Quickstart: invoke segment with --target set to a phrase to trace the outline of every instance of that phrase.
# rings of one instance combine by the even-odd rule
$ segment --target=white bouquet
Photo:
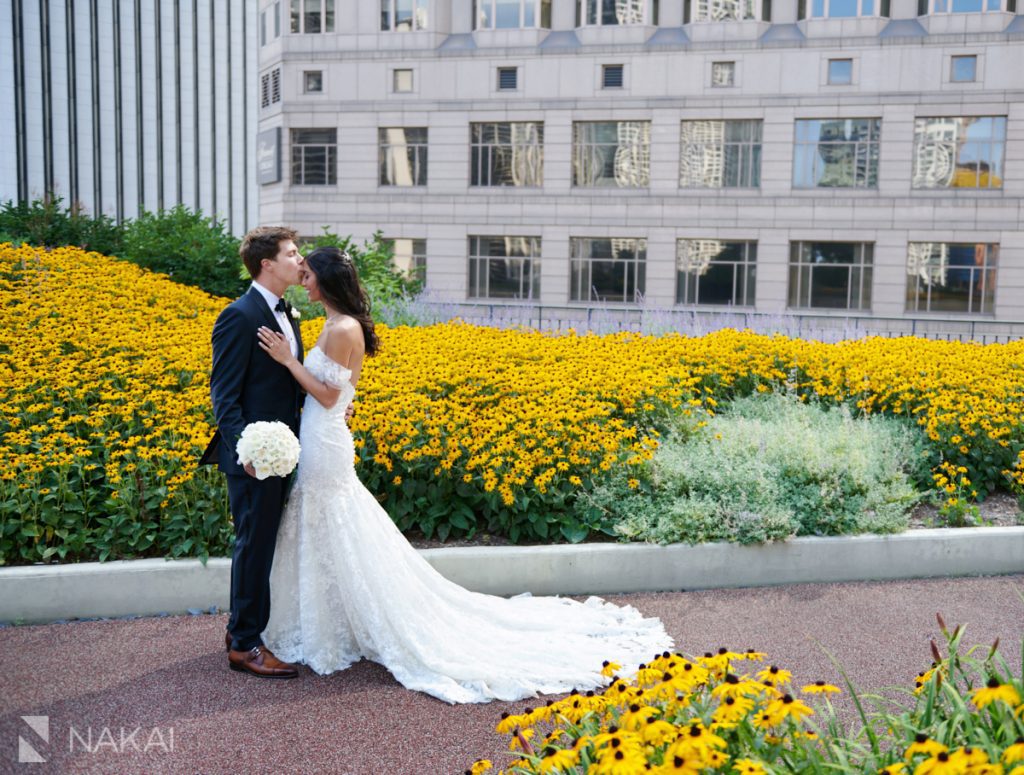
[[[295,435],[285,423],[278,421],[257,421],[246,426],[241,435],[236,447],[239,465],[251,464],[256,471],[256,478],[263,480],[270,476],[287,476],[294,470],[298,462],[300,451],[300,445]]]

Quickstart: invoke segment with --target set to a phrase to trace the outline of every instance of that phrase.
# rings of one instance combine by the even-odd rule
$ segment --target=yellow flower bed
[[[974,488],[1023,480],[1024,343],[985,346],[914,339],[873,339],[833,345],[726,330],[700,338],[627,334],[604,336],[508,331],[451,323],[421,328],[381,328],[383,353],[365,365],[353,427],[361,459],[359,471],[372,490],[381,493],[400,526],[442,535],[487,526],[521,537],[585,537],[590,528],[567,516],[575,492],[626,466],[635,487],[657,444],[657,423],[667,410],[702,417],[735,395],[786,387],[865,410],[915,417],[934,444],[936,460],[967,468]],[[0,398],[0,518],[0,564],[60,557],[75,558],[225,551],[231,534],[220,476],[195,464],[211,433],[208,381],[211,325],[226,302],[121,261],[70,247],[48,251],[0,245]],[[303,340],[311,347],[322,321],[303,320]]]

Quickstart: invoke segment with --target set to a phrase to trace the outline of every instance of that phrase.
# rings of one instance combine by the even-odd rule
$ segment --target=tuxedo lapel
[[[265,321],[266,325],[273,330],[283,334],[283,332],[277,320],[268,304],[261,294],[254,288],[250,288],[247,295],[252,298],[252,303],[256,305]]]

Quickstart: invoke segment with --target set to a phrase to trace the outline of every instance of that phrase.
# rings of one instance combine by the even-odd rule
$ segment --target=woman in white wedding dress
[[[371,493],[360,482],[355,472],[353,440],[344,415],[354,395],[364,356],[375,354],[378,344],[368,304],[348,255],[334,248],[318,248],[303,261],[302,280],[311,300],[323,302],[327,317],[322,333],[302,365],[295,359],[283,336],[266,328],[259,333],[261,347],[289,368],[307,393],[301,424],[299,466],[278,533],[271,577],[272,611],[263,639],[279,659],[306,664],[320,675],[342,670],[363,657],[386,666],[401,684],[452,703],[510,700],[598,687],[607,681],[600,674],[603,659],[634,667],[673,646],[659,619],[644,618],[634,607],[617,607],[593,596],[583,604],[567,598],[519,596],[510,599],[471,592],[442,577],[407,541]]]

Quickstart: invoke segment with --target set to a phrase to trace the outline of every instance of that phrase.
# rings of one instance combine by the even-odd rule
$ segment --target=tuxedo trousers
[[[232,649],[246,651],[261,644],[261,636],[267,625],[270,614],[270,577],[277,534],[291,477],[272,476],[262,480],[249,476],[227,475],[230,508],[234,522],[235,538],[231,569],[230,616],[227,630],[232,635]]]

